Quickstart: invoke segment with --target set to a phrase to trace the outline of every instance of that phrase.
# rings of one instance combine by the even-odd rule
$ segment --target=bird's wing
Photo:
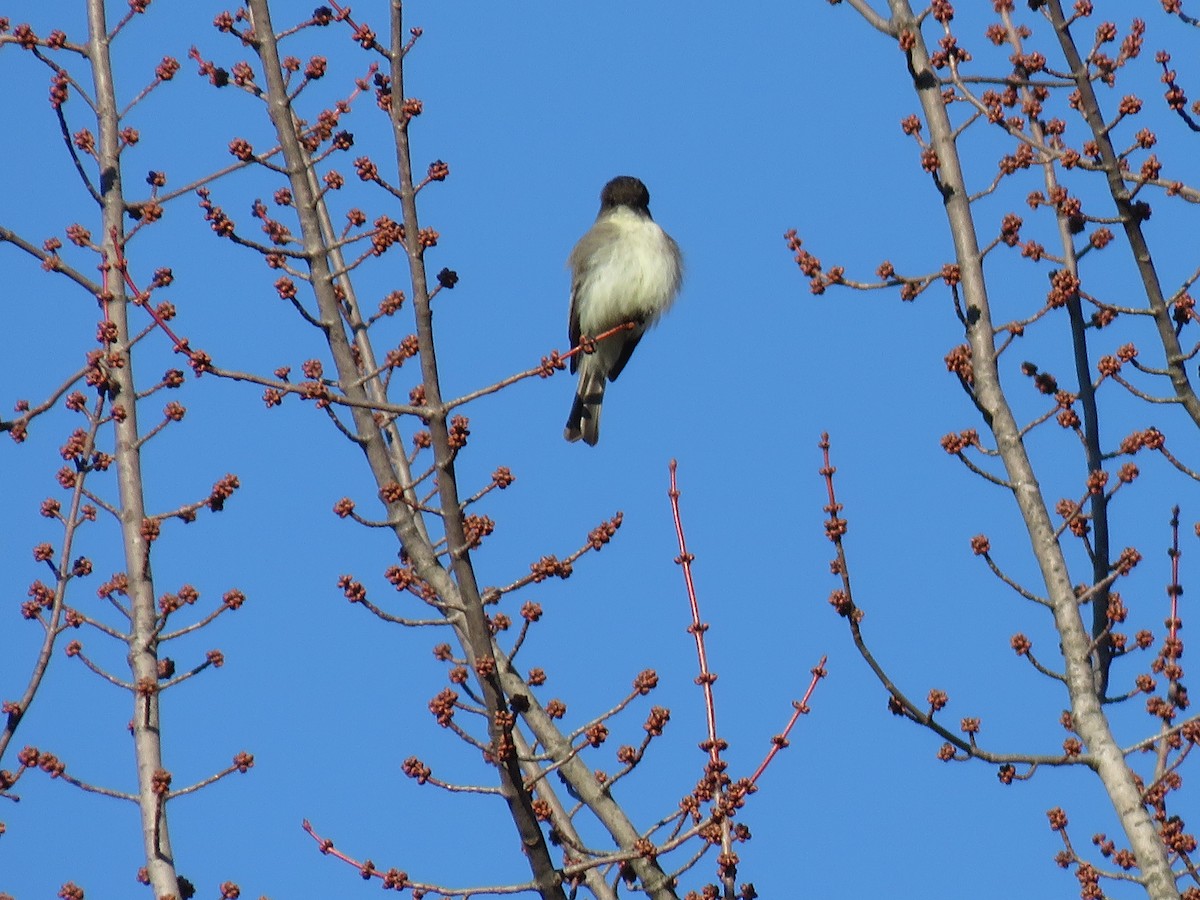
[[[580,290],[588,278],[594,265],[594,253],[597,247],[612,239],[610,232],[615,230],[611,223],[597,222],[577,243],[569,256],[568,263],[572,273],[571,294],[568,335],[571,348],[577,347],[581,338],[580,315]],[[580,353],[570,359],[570,372],[575,373],[578,368]]]
[[[569,317],[569,349],[577,346],[580,338],[580,319],[578,305],[578,279],[573,279]],[[580,353],[570,357],[570,371],[574,374],[577,370]]]
[[[607,376],[609,381],[615,381],[629,360],[634,350],[644,334],[644,328],[640,327],[624,335],[618,334],[608,340],[615,341],[623,341],[619,355],[610,369]]]

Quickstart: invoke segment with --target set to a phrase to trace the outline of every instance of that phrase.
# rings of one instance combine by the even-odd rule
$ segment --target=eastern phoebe
[[[572,273],[569,337],[572,348],[578,345],[583,336],[593,337],[629,321],[636,326],[597,342],[594,353],[571,356],[571,372],[580,372],[577,390],[563,436],[571,443],[582,438],[589,446],[598,443],[601,408],[606,384],[619,376],[645,331],[672,305],[682,283],[682,257],[677,243],[654,222],[649,211],[649,191],[639,179],[622,175],[607,183],[601,193],[601,206],[596,221],[571,252],[568,263]]]

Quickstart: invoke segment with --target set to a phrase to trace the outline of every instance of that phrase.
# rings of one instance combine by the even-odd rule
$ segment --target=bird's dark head
[[[625,206],[638,211],[648,211],[650,196],[648,190],[642,181],[635,177],[629,176],[618,176],[607,183],[601,193],[601,212],[620,206]]]

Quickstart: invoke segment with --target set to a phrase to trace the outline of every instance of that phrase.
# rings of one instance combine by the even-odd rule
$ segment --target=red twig
[[[134,294],[133,302],[146,310],[154,321],[173,342],[174,352],[186,354],[191,360],[192,353],[187,340],[178,337],[149,302],[149,294],[141,292],[129,274],[127,259],[123,256],[115,227],[111,233],[114,244],[116,256],[114,263],[121,274],[125,283]],[[105,307],[105,314],[107,322],[107,307]]]
[[[385,878],[390,887],[396,875],[400,875],[398,887],[411,886],[405,874],[392,870],[387,873],[378,871],[370,861],[361,862],[335,849],[332,839],[320,837],[306,818],[302,823],[302,828],[318,843],[320,850],[323,854],[330,855],[358,869],[365,880],[374,877]]]
[[[720,747],[717,740],[715,704],[711,687],[717,676],[709,671],[704,636],[708,626],[700,622],[697,597],[691,567],[694,556],[688,552],[679,505],[680,492],[677,486],[677,461],[673,459],[669,462],[670,482],[669,494],[680,552],[674,561],[682,566],[693,621],[688,629],[695,639],[700,670],[700,674],[696,680],[704,690],[710,755],[714,762],[720,758]]]
[[[593,338],[581,337],[581,343],[562,355],[555,351],[548,357],[543,357],[539,366],[507,377],[486,387],[477,389],[469,393],[443,403],[443,409],[447,411],[484,396],[494,393],[522,380],[535,376],[544,378],[551,376],[554,372],[565,368],[564,361],[583,352],[592,352],[594,344],[620,332],[632,329],[635,323],[627,322],[606,331]]]
[[[318,835],[308,820],[302,820],[302,827],[317,843],[321,852],[334,857],[354,867],[365,881],[374,878],[382,879],[384,890],[401,890],[408,889],[414,892],[436,893],[444,897],[461,897],[466,898],[483,895],[510,895],[534,891],[537,887],[531,883],[486,886],[465,888],[455,888],[410,880],[407,872],[394,868],[383,871],[379,870],[371,860],[359,861],[335,849],[332,840]]]
[[[631,330],[636,326],[634,322],[625,322],[591,338],[590,342],[594,344],[611,336],[623,331]],[[588,347],[588,335],[580,338],[580,344],[558,358],[564,360],[582,352],[593,352]],[[672,461],[672,485],[674,482],[674,461]]]
[[[782,733],[772,738],[772,747],[749,780],[755,784],[779,751],[789,746],[789,735],[801,715],[806,714],[810,711],[808,703],[820,679],[826,677],[827,673],[825,666],[827,659],[827,655],[823,655],[816,667],[811,670],[812,676],[810,683],[802,699],[793,703],[794,711],[788,723]]]

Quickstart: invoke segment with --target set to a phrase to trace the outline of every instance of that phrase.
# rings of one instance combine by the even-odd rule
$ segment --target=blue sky
[[[573,386],[568,375],[527,381],[469,408],[473,433],[459,470],[467,494],[506,464],[518,481],[482,505],[498,528],[474,559],[483,584],[509,583],[543,554],[567,555],[619,508],[626,521],[612,545],[578,563],[573,577],[529,592],[547,611],[521,658],[551,673],[543,697],[564,697],[573,725],[615,704],[641,669],[657,668],[663,687],[623,719],[590,765],[613,769],[617,744],[638,742],[650,702],[672,708],[671,726],[618,797],[645,823],[671,810],[701,772],[704,719],[667,495],[667,461],[678,458],[683,509],[717,683],[718,721],[736,775],[753,771],[825,653],[830,676],[744,814],[753,833],[739,873],[765,897],[893,895],[1058,898],[1078,889],[1051,861],[1061,842],[1046,826],[1045,810],[1066,807],[1077,846],[1116,828],[1106,799],[1086,772],[1042,772],[1030,782],[1003,788],[989,766],[939,763],[936,738],[898,720],[825,599],[830,591],[818,435],[831,432],[858,601],[876,654],[910,696],[948,691],[947,721],[981,715],[984,744],[998,751],[1056,752],[1065,696],[1010,652],[1009,635],[1023,630],[1052,664],[1057,643],[1045,614],[1001,586],[969,552],[969,537],[986,531],[1003,566],[1036,587],[1034,567],[1010,497],[972,476],[937,447],[944,432],[982,426],[942,359],[962,338],[946,292],[936,286],[911,305],[891,294],[811,296],[782,239],[793,226],[817,256],[867,280],[885,257],[906,273],[938,270],[951,254],[940,202],[898,122],[917,108],[900,53],[843,3],[764,3],[740,13],[714,2],[582,6],[533,1],[519,4],[409,3],[408,23],[425,29],[408,67],[407,93],[426,103],[413,132],[416,168],[442,158],[452,176],[422,193],[422,221],[442,234],[430,264],[456,269],[462,281],[436,300],[442,370],[451,396],[530,367],[566,340],[567,252],[595,215],[600,187],[615,174],[636,174],[650,186],[654,216],[685,250],[688,277],[680,300],[608,393],[602,442],[594,449],[561,441]],[[297,401],[266,412],[255,388],[203,378],[177,394],[189,415],[147,446],[151,502],[163,510],[201,497],[228,471],[244,485],[222,514],[165,526],[154,564],[159,593],[193,583],[209,603],[233,586],[248,594],[247,607],[168,652],[184,668],[219,646],[228,662],[166,695],[163,725],[176,786],[204,778],[244,748],[257,766],[172,806],[178,868],[209,897],[228,879],[252,897],[350,896],[380,890],[318,852],[298,825],[305,817],[347,853],[459,887],[525,878],[512,827],[496,802],[416,787],[398,768],[416,754],[447,780],[469,783],[489,775],[425,710],[446,677],[429,650],[446,635],[385,627],[341,599],[337,576],[353,572],[382,603],[395,545],[331,514],[342,495],[369,507],[373,493],[356,451]],[[120,91],[135,94],[164,54],[185,62],[180,75],[132,114],[143,142],[126,156],[128,181],[165,169],[172,187],[226,164],[232,137],[268,144],[266,116],[246,94],[211,89],[185,57],[190,44],[227,67],[247,53],[208,26],[220,5],[153,6],[115,45]],[[259,260],[212,237],[192,198],[183,198],[129,252],[142,280],[162,264],[174,268],[179,331],[225,366],[262,372],[320,355],[319,344],[277,298]],[[131,895],[140,854],[135,810],[32,774],[20,783],[21,804],[0,803],[0,892],[47,898],[72,879],[95,897]],[[5,169],[0,221],[38,241],[94,214],[75,181],[46,101],[47,71],[15,47],[2,47]],[[40,635],[17,611],[37,570],[29,549],[58,535],[36,509],[51,494],[70,418],[39,420],[27,444],[0,443],[6,527],[0,535],[0,697],[19,695]],[[94,306],[5,246],[3,404],[42,397],[92,348]],[[79,778],[130,790],[129,699],[59,653],[16,742],[53,749]],[[1197,488],[1142,458],[1143,480],[1120,498],[1114,546],[1138,545],[1147,560],[1122,589],[1140,627],[1162,629],[1170,505],[1195,522]],[[1069,381],[1065,318],[1047,320],[1004,358],[1014,404],[1028,418],[1046,407],[1017,370],[1029,358]],[[988,263],[998,319],[1026,315],[1043,303],[1047,266],[1016,265],[1014,252]],[[1030,437],[1049,498],[1081,494],[1084,467],[1068,434],[1044,431]],[[1183,452],[1196,438],[1179,416],[1107,394],[1105,443],[1153,423]],[[370,59],[334,30],[302,36],[292,53],[330,55],[322,98],[341,96]],[[1148,233],[1163,244],[1164,282],[1175,285],[1194,265],[1184,212],[1158,202]],[[1191,34],[1147,3],[1148,51],[1133,86],[1158,100],[1153,49],[1172,45],[1183,64]],[[249,230],[249,204],[279,186],[269,175],[241,173],[213,186],[213,198]],[[121,564],[109,525],[82,537],[100,576],[78,585],[74,603],[99,615],[94,587]],[[63,2],[10,4],[9,19],[82,36],[82,12]],[[1026,173],[1013,189],[978,206],[986,230],[1015,208],[1049,244],[1050,229],[1022,206],[1040,176]],[[368,99],[344,123],[386,172],[386,126]],[[1178,178],[1197,165],[1181,123],[1147,110]],[[408,285],[395,252],[361,273],[360,293],[375,298]],[[981,136],[971,141],[973,185],[985,186],[1007,141]],[[1118,303],[1133,286],[1121,246],[1096,267]],[[96,658],[120,672],[123,650],[94,633],[78,635]],[[1136,700],[1117,720],[1126,744],[1150,733]],[[965,21],[960,35],[980,60],[998,58],[980,37],[986,18]],[[353,183],[345,193],[373,215],[399,213]],[[164,344],[146,347],[143,374],[176,365]],[[278,28],[306,16],[313,5],[285,1],[273,9]],[[385,31],[386,3],[362,3],[354,14]],[[378,345],[388,347],[413,329],[401,315]],[[75,98],[67,112],[83,128],[85,107]],[[1150,338],[1133,323],[1119,342]],[[713,879],[703,862],[686,886]],[[1114,679],[1128,683],[1138,667],[1128,661]]]

